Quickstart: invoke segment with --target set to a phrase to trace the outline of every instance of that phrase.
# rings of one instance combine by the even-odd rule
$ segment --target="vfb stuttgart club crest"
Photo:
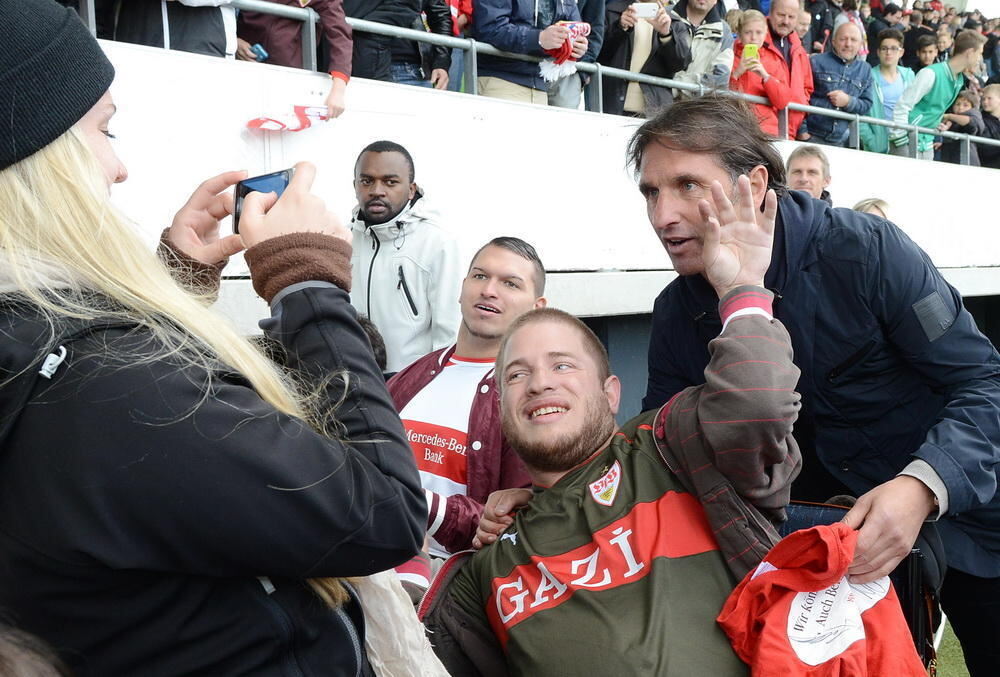
[[[611,506],[615,500],[621,479],[621,467],[619,461],[616,460],[609,470],[600,478],[594,482],[588,485],[592,496],[597,503],[606,506]]]

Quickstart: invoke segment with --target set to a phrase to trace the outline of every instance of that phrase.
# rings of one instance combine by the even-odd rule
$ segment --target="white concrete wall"
[[[119,111],[112,124],[120,155],[130,170],[130,181],[114,188],[113,196],[151,244],[201,179],[228,169],[247,169],[253,175],[283,168],[305,158],[319,166],[315,189],[346,221],[354,204],[352,173],[357,152],[370,142],[384,137],[404,144],[415,157],[418,182],[441,211],[467,256],[494,235],[517,235],[535,244],[552,275],[551,302],[584,316],[648,312],[658,290],[673,277],[667,258],[650,229],[635,183],[625,167],[624,145],[638,122],[626,118],[535,107],[365,80],[353,80],[348,89],[347,112],[337,120],[296,133],[248,132],[245,122],[260,115],[291,113],[292,104],[321,104],[329,77],[302,71],[114,43],[103,43],[119,74],[112,89]],[[891,215],[931,256],[953,283],[966,295],[1000,294],[1000,233],[995,210],[987,208],[1000,188],[1000,172],[831,149],[834,204],[849,207],[862,198],[878,196],[891,203]],[[248,328],[263,309],[244,280],[227,283],[222,304]],[[247,273],[242,260],[233,260],[225,274],[238,277]],[[787,154],[795,144],[786,142],[781,150]]]

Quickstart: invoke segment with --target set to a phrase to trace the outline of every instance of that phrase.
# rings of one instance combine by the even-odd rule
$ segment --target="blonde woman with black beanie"
[[[302,162],[284,196],[253,194],[246,199],[239,236],[220,237],[218,221],[233,208],[228,189],[245,174],[228,172],[203,183],[164,233],[157,260],[109,201],[109,187],[127,176],[108,141],[115,108],[108,91],[115,70],[74,13],[51,0],[0,0],[4,47],[0,52],[0,411],[0,610],[8,621],[48,641],[78,675],[359,675],[371,671],[363,652],[364,621],[349,578],[383,570],[409,559],[422,545],[426,507],[409,446],[349,301],[350,234],[309,191],[315,169]],[[261,325],[287,352],[288,371],[281,372],[208,307],[227,257],[245,248],[255,290],[271,304],[272,316]]]

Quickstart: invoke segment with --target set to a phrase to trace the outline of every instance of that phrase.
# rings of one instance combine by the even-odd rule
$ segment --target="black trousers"
[[[950,568],[945,577],[941,592],[941,605],[961,644],[967,666],[971,677],[995,677],[1000,674],[1000,578],[980,578]]]
[[[353,52],[352,77],[357,77],[392,82],[391,68],[392,56],[391,37],[357,32],[353,35]]]

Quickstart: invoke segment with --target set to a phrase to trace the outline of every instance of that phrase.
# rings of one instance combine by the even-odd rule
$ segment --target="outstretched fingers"
[[[720,182],[713,181],[710,188],[712,201],[716,212],[718,216],[720,224],[729,224],[735,222],[738,218],[737,211],[729,198]],[[742,180],[747,177],[741,176],[738,183],[740,191],[742,188]],[[747,187],[750,183],[747,179]],[[740,195],[742,199],[742,191]]]

